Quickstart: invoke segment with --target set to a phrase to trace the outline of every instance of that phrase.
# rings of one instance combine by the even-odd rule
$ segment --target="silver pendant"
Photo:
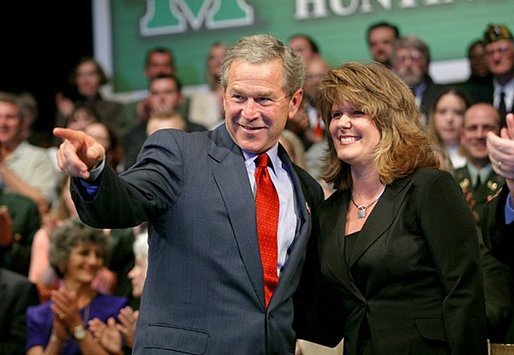
[[[357,215],[358,219],[362,219],[366,217],[366,207],[361,205],[356,207],[358,208],[358,210]]]

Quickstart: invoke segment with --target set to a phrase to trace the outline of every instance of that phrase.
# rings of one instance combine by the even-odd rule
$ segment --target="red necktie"
[[[279,215],[279,201],[277,193],[267,169],[269,158],[267,154],[262,154],[257,157],[256,162],[257,165],[255,173],[256,187],[256,216],[258,237],[261,259],[264,275],[264,283],[266,304],[266,308],[278,283],[277,266],[278,253],[277,242],[277,231]]]

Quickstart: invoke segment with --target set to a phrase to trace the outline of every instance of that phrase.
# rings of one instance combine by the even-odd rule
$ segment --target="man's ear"
[[[292,96],[289,102],[289,112],[288,119],[290,119],[294,117],[303,99],[303,89],[301,88],[297,90],[296,90],[294,94]]]

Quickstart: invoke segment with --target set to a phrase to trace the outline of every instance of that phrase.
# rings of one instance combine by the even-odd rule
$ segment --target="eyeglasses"
[[[408,61],[409,60],[412,62],[417,63],[421,62],[423,58],[424,58],[422,54],[416,51],[412,51],[411,53],[398,55],[397,60],[400,63],[404,63]]]
[[[511,46],[505,44],[505,45],[498,46],[497,48],[486,48],[486,55],[491,56],[497,53],[500,55],[504,55],[508,53],[509,53],[512,48],[512,44]]]

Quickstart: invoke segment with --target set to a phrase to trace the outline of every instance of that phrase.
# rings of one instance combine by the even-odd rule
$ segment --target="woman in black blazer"
[[[348,63],[331,71],[320,85],[319,102],[329,135],[329,141],[324,178],[337,189],[321,206],[319,220],[319,260],[322,274],[338,295],[343,307],[345,354],[486,354],[486,319],[477,238],[473,217],[459,188],[450,174],[437,169],[439,162],[430,147],[419,120],[420,114],[411,91],[393,72],[378,64]]]

